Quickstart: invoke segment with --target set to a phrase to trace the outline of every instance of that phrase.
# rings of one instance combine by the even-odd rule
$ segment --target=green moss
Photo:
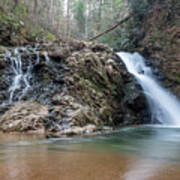
[[[45,38],[50,41],[55,41],[56,40],[56,36],[49,32],[45,33]]]
[[[6,49],[4,46],[0,46],[0,54],[1,54],[5,53]]]
[[[180,74],[178,74],[180,73],[176,74],[176,81],[180,83]]]
[[[18,31],[20,29],[21,25],[19,20],[14,16],[12,15],[14,14],[9,13],[5,13],[1,12],[0,15],[0,25],[3,26],[10,26],[14,31]]]
[[[9,12],[6,11],[1,8],[0,11],[0,43],[6,46],[13,45],[18,46],[24,44],[28,42],[32,42],[44,40],[47,41],[54,41],[56,38],[56,36],[44,29],[38,24],[33,24],[32,26],[32,22],[28,21],[26,16],[27,16],[24,4],[24,2],[19,2],[19,4],[15,11],[13,13]]]

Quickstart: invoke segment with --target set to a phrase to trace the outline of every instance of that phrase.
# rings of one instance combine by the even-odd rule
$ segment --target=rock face
[[[179,0],[170,0],[164,1],[158,0],[151,2],[151,8],[150,12],[144,15],[144,19],[139,23],[142,25],[137,27],[138,29],[136,34],[132,35],[132,39],[134,38],[136,43],[135,45],[137,50],[152,59],[152,63],[165,75],[164,81],[164,85],[180,97],[180,39],[180,5]],[[136,19],[133,24],[138,24]],[[139,34],[138,36],[138,32],[142,32]]]
[[[23,132],[29,131],[44,132],[44,125],[46,121],[46,117],[48,114],[48,108],[35,102],[31,102],[28,101],[24,102],[18,102],[14,103],[10,109],[11,110],[6,111],[0,118],[0,129],[6,132],[12,131]]]
[[[32,51],[31,55],[24,53],[21,55],[23,72],[27,71],[27,65],[29,60],[32,62],[31,75],[28,80],[31,87],[19,100],[20,91],[25,87],[19,88],[14,94],[13,103],[6,106],[1,106],[0,111],[1,115],[0,120],[0,129],[4,131],[17,131],[22,132],[31,131],[44,130],[47,136],[51,136],[60,137],[66,135],[81,135],[93,133],[101,131],[110,131],[115,127],[121,126],[127,124],[136,124],[143,123],[147,117],[146,102],[140,88],[126,70],[124,66],[117,58],[111,49],[101,44],[86,42],[71,40],[60,40],[50,44],[39,44],[35,56]],[[8,91],[14,76],[10,69],[10,59],[4,60],[0,54],[0,82],[1,86],[0,91],[0,103],[6,102],[10,95]],[[35,64],[37,53],[38,51],[39,62]]]

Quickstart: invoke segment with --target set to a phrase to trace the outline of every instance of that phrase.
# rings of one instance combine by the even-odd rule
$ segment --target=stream
[[[118,133],[110,136],[102,136],[86,138],[46,139],[42,137],[28,135],[20,135],[0,134],[0,179],[7,180],[11,179],[16,180],[28,180],[32,179],[45,180],[86,180],[122,180],[139,180],[143,179],[160,180],[179,179],[180,175],[180,129],[158,126],[139,126],[135,127],[129,127],[120,129]]]
[[[178,128],[180,124],[179,118],[180,116],[179,110],[180,104],[179,100],[172,94],[168,90],[164,89],[154,76],[151,68],[147,66],[143,57],[137,53],[130,54],[130,53],[121,52],[116,54],[121,58],[127,69],[134,77],[141,86],[147,100],[151,114],[151,121],[153,125],[127,127],[118,129],[118,132],[110,135],[91,137],[81,137],[54,139],[47,139],[43,136],[11,134],[0,134],[0,179],[5,180],[30,180],[34,179],[43,180],[170,180],[180,180],[180,128]],[[25,99],[32,93],[36,94],[36,90],[42,89],[42,95],[45,88],[40,88],[38,81],[33,81],[33,72],[37,71],[39,63],[39,54],[37,50],[38,46],[33,47],[19,48],[6,52],[5,61],[10,64],[9,86],[8,90],[9,98],[1,105],[8,104]],[[56,70],[52,65],[47,53],[44,53],[44,63]],[[24,53],[29,57],[29,61],[21,61]],[[50,89],[45,89],[48,93]],[[33,92],[32,87],[35,89]],[[56,87],[53,92],[58,88]]]

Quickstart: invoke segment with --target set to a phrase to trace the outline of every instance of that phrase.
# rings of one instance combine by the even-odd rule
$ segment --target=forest
[[[0,0],[0,179],[7,180],[118,180],[180,180],[180,175],[180,117],[180,0],[175,0]]]
[[[96,34],[96,33],[105,29],[127,14],[128,14],[128,9],[126,3],[122,2],[122,0],[97,0],[99,1],[91,0],[71,0],[36,0],[32,1],[24,0],[7,0],[5,1],[1,0],[1,7],[2,7],[9,12],[12,12],[20,18],[24,19],[33,20],[32,22],[35,26],[40,24],[42,27],[59,36],[74,37],[81,39],[87,39],[92,36]]]
[[[129,7],[127,1],[119,0],[62,0],[36,0],[32,1],[24,0],[1,0],[0,5],[4,10],[20,19],[24,22],[27,29],[31,29],[32,33],[37,33],[41,34],[45,30],[56,36],[86,40],[93,37],[97,34],[109,28],[124,18],[130,13]],[[115,31],[98,39],[99,41],[104,43],[108,43],[115,47],[118,42],[113,37],[115,36],[120,38],[119,35],[127,36],[126,31],[122,27]],[[53,36],[49,34],[49,36],[53,38]]]

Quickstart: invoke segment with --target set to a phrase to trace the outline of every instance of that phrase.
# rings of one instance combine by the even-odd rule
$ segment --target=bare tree
[[[34,0],[34,14],[37,14],[38,6],[38,0]]]
[[[67,3],[66,6],[67,7],[66,12],[67,16],[66,14],[67,19],[66,26],[67,30],[66,35],[68,38],[70,35],[70,0],[67,0],[66,3]]]
[[[19,0],[13,0],[14,2],[13,9],[12,7],[12,12],[14,12],[18,5]]]
[[[102,9],[103,1],[101,0],[99,0],[99,6],[98,15],[98,19],[97,30],[99,31],[101,28],[101,21],[102,13]]]

